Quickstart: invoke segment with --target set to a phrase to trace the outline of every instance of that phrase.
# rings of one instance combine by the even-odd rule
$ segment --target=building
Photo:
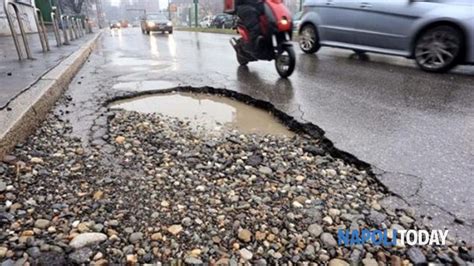
[[[170,0],[170,5],[173,6],[172,14],[173,22],[178,25],[190,25],[194,23],[194,17],[195,13],[193,0]],[[223,6],[224,0],[198,0],[198,20],[206,16],[212,16],[223,12]]]
[[[34,9],[23,5],[18,5],[19,9],[20,15],[22,19],[26,33],[37,32],[34,16]],[[6,15],[3,8],[0,8],[0,36],[12,35],[9,26]],[[10,12],[9,13],[14,20],[15,28],[17,33],[20,33],[18,26],[16,17],[12,7],[9,8]],[[23,0],[23,2],[27,3],[33,6],[35,5],[34,1],[28,0]]]

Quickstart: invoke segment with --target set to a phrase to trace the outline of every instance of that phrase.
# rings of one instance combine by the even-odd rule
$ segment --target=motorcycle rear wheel
[[[249,59],[243,55],[241,54],[243,53],[242,49],[242,39],[237,39],[236,42],[235,47],[233,44],[233,46],[235,50],[238,63],[243,66],[247,65],[249,63]]]
[[[249,62],[249,60],[243,56],[241,56],[237,51],[236,56],[237,54],[237,60],[240,65],[243,66],[247,65]]]
[[[276,56],[275,61],[275,66],[278,73],[282,78],[286,78],[290,76],[293,72],[295,68],[296,59],[294,50],[292,46],[284,46],[281,52]]]

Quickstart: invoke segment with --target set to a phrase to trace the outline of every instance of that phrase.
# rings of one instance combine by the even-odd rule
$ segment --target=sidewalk
[[[50,51],[43,54],[38,35],[34,34],[28,36],[31,50],[34,60],[18,60],[17,53],[11,37],[0,37],[0,157],[25,138],[39,125],[56,101],[67,87],[74,76],[88,57],[100,35],[100,30],[92,34],[88,34],[78,39],[70,41],[70,45],[64,45],[57,48],[53,33],[49,34]]]
[[[57,47],[53,32],[49,32],[49,39],[50,51],[45,53],[42,52],[38,34],[28,34],[28,40],[32,54],[35,59],[31,60],[26,59],[19,61],[12,37],[8,36],[4,36],[0,37],[0,110],[6,109],[10,101],[26,90],[43,76],[43,75],[56,66],[63,60],[79,49],[82,45],[86,43],[96,35],[94,34],[88,34],[78,39],[71,41],[69,45],[65,45]]]

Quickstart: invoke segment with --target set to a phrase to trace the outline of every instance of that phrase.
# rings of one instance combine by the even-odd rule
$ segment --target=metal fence
[[[24,60],[25,58],[22,47],[19,42],[22,41],[24,49],[26,53],[26,59],[33,59],[27,36],[20,12],[19,6],[25,6],[32,9],[39,38],[43,53],[50,51],[47,29],[45,26],[41,12],[41,10],[30,4],[13,0],[4,0],[4,9],[17,53],[19,60]],[[51,14],[52,20],[52,25],[57,47],[70,44],[70,41],[83,37],[87,33],[92,33],[91,27],[87,20],[80,16],[74,16],[60,15],[57,7],[53,6]],[[15,16],[20,33],[18,34],[15,27]],[[14,16],[10,13],[10,9],[14,11]],[[63,40],[61,37],[61,30],[63,34]],[[19,35],[21,35],[21,40],[20,40]]]

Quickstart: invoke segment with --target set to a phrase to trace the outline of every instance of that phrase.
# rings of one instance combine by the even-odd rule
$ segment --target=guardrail
[[[69,45],[68,32],[67,28],[68,26],[68,17],[65,15],[61,15],[60,18],[64,39],[64,43],[65,45]]]
[[[28,59],[32,59],[31,51],[30,51],[26,34],[24,30],[24,28],[23,24],[19,15],[19,11],[18,7],[13,1],[9,0],[4,0],[4,9],[7,19],[12,35],[16,49],[18,54],[19,60],[23,60],[23,54],[14,26],[13,20],[10,15],[9,10],[9,6],[12,6],[16,15],[21,35],[22,35],[23,42],[27,56]]]
[[[50,51],[49,43],[47,33],[46,27],[45,27],[42,13],[40,9],[36,8],[35,9],[36,13],[35,14],[35,22],[37,26],[38,31],[40,38],[41,44],[43,51],[43,52]],[[38,18],[39,16],[39,20]]]
[[[53,5],[51,15],[53,27],[54,34],[56,39],[56,46],[58,47],[62,46],[61,35],[60,37],[59,29],[59,25],[58,16],[59,18],[57,7]]]
[[[49,41],[41,10],[32,5],[22,2],[17,2],[14,0],[4,0],[4,9],[18,56],[19,60],[23,60],[24,58],[23,52],[18,35],[16,32],[14,20],[9,11],[10,7],[12,7],[16,17],[27,59],[33,59],[33,58],[21,16],[19,6],[20,5],[32,8],[36,26],[37,28],[41,46],[43,52],[50,51]],[[70,44],[70,40],[74,40],[85,35],[86,31],[85,26],[85,22],[82,18],[64,15],[59,16],[58,10],[54,5],[51,14],[53,29],[56,41],[56,46],[59,47],[65,44]],[[64,43],[62,43],[59,24],[63,32],[64,39]],[[87,25],[87,33],[92,33],[90,25]]]

